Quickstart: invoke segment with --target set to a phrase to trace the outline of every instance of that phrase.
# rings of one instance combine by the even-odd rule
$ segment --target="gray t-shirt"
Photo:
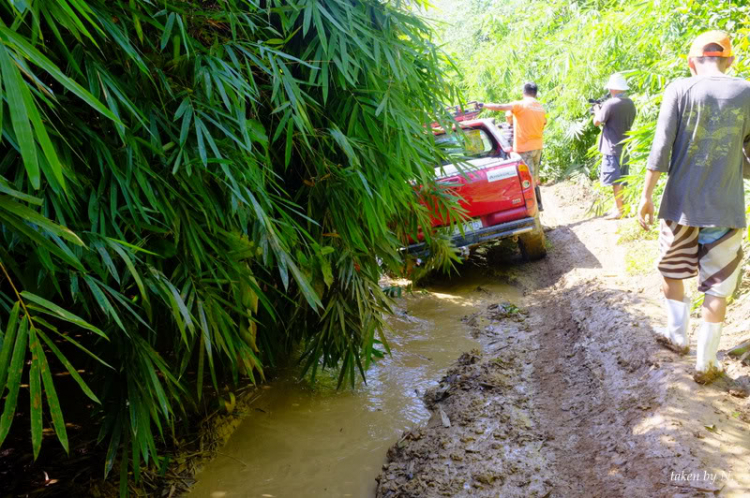
[[[696,76],[674,81],[665,90],[654,139],[647,165],[647,169],[669,173],[658,217],[688,226],[742,228],[746,226],[744,201],[743,170],[745,163],[743,148],[750,138],[750,82],[729,76]]]
[[[604,124],[599,142],[599,151],[605,155],[614,155],[620,158],[624,146],[620,143],[626,138],[625,134],[630,130],[636,116],[636,109],[632,99],[623,94],[607,99],[603,104],[598,113],[598,120]]]

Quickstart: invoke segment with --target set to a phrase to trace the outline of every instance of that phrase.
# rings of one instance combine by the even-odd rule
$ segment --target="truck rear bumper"
[[[533,231],[536,226],[536,221],[534,217],[527,217],[522,219],[503,223],[496,225],[464,233],[463,235],[457,234],[452,237],[453,244],[457,247],[464,247],[477,245],[488,241],[511,237]],[[429,254],[429,250],[425,242],[409,245],[406,249],[408,253],[420,256],[425,256]]]

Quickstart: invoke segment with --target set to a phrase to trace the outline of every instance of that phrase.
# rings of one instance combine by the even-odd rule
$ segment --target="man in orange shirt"
[[[529,82],[523,86],[523,99],[506,104],[484,103],[484,107],[490,110],[499,111],[510,111],[513,116],[514,137],[513,144],[513,150],[519,154],[532,172],[536,183],[539,184],[539,172],[543,140],[542,136],[546,121],[545,111],[541,103],[536,98],[539,89],[535,83]]]

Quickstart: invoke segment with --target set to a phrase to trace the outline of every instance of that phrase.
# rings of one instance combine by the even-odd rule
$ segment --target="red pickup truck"
[[[507,238],[513,238],[518,241],[522,255],[527,260],[538,260],[546,255],[545,237],[539,219],[541,198],[528,167],[518,154],[512,152],[506,131],[497,126],[494,119],[472,119],[478,112],[470,114],[460,113],[455,117],[464,133],[446,134],[443,129],[433,128],[437,142],[443,144],[469,159],[459,165],[448,163],[436,167],[435,172],[440,182],[455,184],[454,191],[470,219],[463,223],[463,230],[457,229],[452,238],[454,245],[466,253],[472,248],[486,242]],[[420,255],[428,253],[424,241],[410,245],[407,249],[410,254]],[[432,221],[435,228],[450,224],[436,214]]]

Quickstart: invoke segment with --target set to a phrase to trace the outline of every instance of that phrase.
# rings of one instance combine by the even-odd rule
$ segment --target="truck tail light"
[[[522,190],[525,201],[526,207],[530,215],[534,215],[536,212],[536,198],[533,186],[533,180],[529,169],[527,165],[522,162],[517,165],[517,167],[520,183],[521,181]]]
[[[521,162],[517,167],[522,187],[524,191],[531,188],[532,184],[532,178],[528,166]]]

